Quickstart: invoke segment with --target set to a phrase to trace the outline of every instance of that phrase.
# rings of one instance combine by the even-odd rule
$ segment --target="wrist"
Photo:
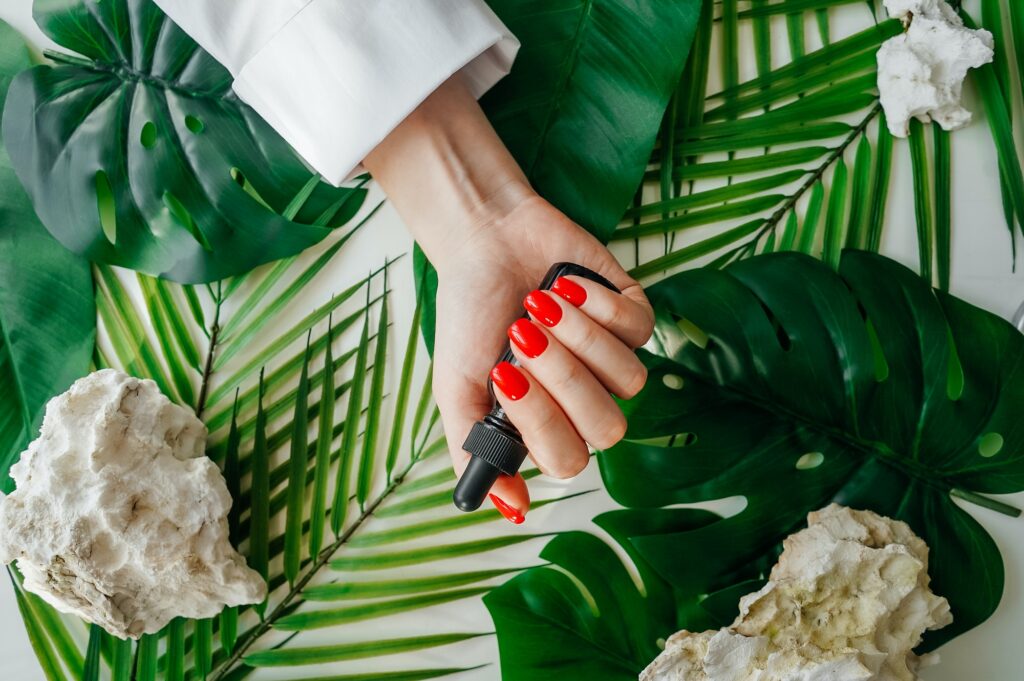
[[[483,233],[499,229],[504,219],[524,202],[536,196],[524,175],[491,126],[474,98],[457,74],[437,89],[366,157],[364,164],[388,195],[411,232],[435,267],[442,271]]]

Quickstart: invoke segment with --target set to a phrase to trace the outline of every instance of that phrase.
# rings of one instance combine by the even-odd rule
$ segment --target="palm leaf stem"
[[[221,282],[217,282],[217,294],[214,298],[215,302],[214,316],[210,330],[208,348],[205,360],[199,395],[195,409],[197,417],[201,418],[205,407],[211,378],[213,371],[213,361],[218,343],[220,327],[219,322],[222,300]]]
[[[305,587],[320,570],[328,564],[334,554],[352,538],[365,521],[369,519],[383,502],[392,495],[419,460],[414,457],[401,473],[373,500],[336,540],[322,550],[307,571],[297,580],[284,597],[258,625],[248,631],[238,642],[230,656],[208,677],[210,681],[222,681],[249,648],[283,616],[289,613]]]

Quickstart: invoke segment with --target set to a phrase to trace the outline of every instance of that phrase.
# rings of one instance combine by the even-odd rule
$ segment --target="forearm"
[[[432,263],[443,271],[447,261],[466,243],[485,230],[493,228],[520,203],[534,194],[526,178],[493,129],[470,92],[457,74],[441,86],[418,107],[365,158],[364,164],[385,191]]]

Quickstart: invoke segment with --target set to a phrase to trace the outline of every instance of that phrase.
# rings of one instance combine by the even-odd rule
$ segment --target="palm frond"
[[[723,2],[703,8],[718,14],[699,28],[694,50],[717,41],[723,50],[718,92],[708,95],[704,83],[687,88],[688,68],[679,98],[695,110],[682,117],[670,107],[644,180],[654,189],[628,209],[612,241],[632,241],[636,265],[630,274],[643,280],[697,261],[717,267],[760,252],[796,249],[836,262],[843,246],[877,250],[881,243],[892,165],[893,142],[880,107],[876,86],[876,52],[881,43],[903,30],[899,21],[877,19],[869,2],[862,29],[832,42],[828,18],[831,7],[849,2],[826,0]],[[948,286],[951,235],[949,145],[944,133],[935,132],[931,154],[923,131],[916,125],[911,141],[921,274],[930,280],[934,269],[940,286]],[[1000,156],[1008,207],[1015,215],[1024,196],[1014,197],[1020,170],[1011,144]],[[754,72],[739,78],[738,36],[747,22],[754,38]],[[977,73],[982,92],[992,99],[991,107],[1003,100],[999,65]],[[789,35],[789,60],[776,54],[784,47],[770,43],[771,21],[784,21]],[[804,34],[804,17],[813,11],[823,46],[809,52]],[[995,139],[1011,141],[1008,113],[1004,108],[991,123]],[[659,237],[654,257],[640,257],[652,236]],[[690,61],[706,64],[699,54]],[[988,3],[990,16],[996,3]]]

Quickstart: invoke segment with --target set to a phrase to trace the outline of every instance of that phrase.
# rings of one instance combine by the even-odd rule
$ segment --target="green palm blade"
[[[306,588],[303,593],[306,599],[312,601],[338,601],[342,600],[402,596],[458,587],[489,580],[515,572],[521,571],[527,568],[502,568],[415,578],[409,578],[380,581],[368,581],[358,582],[349,580],[316,585]]]
[[[837,270],[839,264],[840,254],[844,240],[844,229],[847,225],[846,214],[846,198],[848,191],[848,170],[845,162],[840,158],[836,163],[831,185],[825,224],[824,242],[822,259],[830,266]]]
[[[319,556],[323,542],[324,520],[326,513],[327,486],[331,459],[331,446],[334,440],[335,397],[334,390],[333,349],[333,323],[329,316],[324,360],[325,365],[318,419],[318,434],[316,443],[313,487],[310,511],[309,554],[314,560]]]
[[[304,631],[356,622],[362,622],[370,619],[387,616],[479,596],[490,591],[490,587],[474,587],[444,591],[436,591],[425,594],[332,609],[316,610],[292,614],[277,621],[275,628],[287,631]]]
[[[871,144],[866,136],[861,136],[857,149],[854,162],[850,198],[850,212],[848,222],[848,229],[845,242],[847,248],[867,249],[866,219],[867,215],[866,210],[868,199],[868,193],[870,188],[872,153]]]
[[[909,145],[913,175],[914,202],[918,247],[920,275],[928,282],[933,281],[932,266],[934,260],[933,243],[933,211],[925,131],[922,123],[916,119],[911,119]]]
[[[349,393],[345,422],[346,427],[343,433],[340,448],[341,453],[336,475],[335,489],[330,518],[332,530],[336,536],[341,534],[347,514],[349,502],[349,490],[359,433],[358,426],[362,411],[364,378],[366,370],[369,342],[369,302],[365,309],[352,383]],[[369,301],[369,280],[367,280],[367,298]]]
[[[291,666],[317,664],[373,657],[427,649],[452,644],[486,635],[478,633],[454,633],[381,640],[325,646],[286,648],[259,651],[247,654],[244,658],[246,664],[256,667]]]
[[[257,400],[258,409],[251,462],[252,468],[252,479],[249,494],[250,518],[248,564],[266,580],[269,576],[269,455],[266,440],[266,418],[263,408],[263,374],[261,370],[259,396]],[[262,616],[266,606],[266,601],[256,606],[258,613]]]
[[[287,508],[285,526],[284,572],[289,584],[293,584],[298,574],[301,557],[301,528],[304,517],[305,485],[308,463],[308,408],[309,380],[308,373],[310,332],[307,336],[306,353],[300,376],[295,402],[295,410],[291,425],[291,444],[289,462],[289,477],[287,489]]]
[[[388,312],[387,297],[388,289],[387,266],[385,264],[383,286],[384,293],[381,302],[376,337],[376,342],[366,411],[362,453],[359,462],[356,489],[356,499],[361,511],[365,508],[373,480],[374,464],[377,455],[381,410],[384,394],[388,331]]]
[[[457,543],[402,550],[386,553],[354,554],[330,560],[330,567],[335,570],[372,570],[421,564],[432,561],[477,554],[522,543],[535,538],[550,535],[542,534],[520,534],[494,537]]]

